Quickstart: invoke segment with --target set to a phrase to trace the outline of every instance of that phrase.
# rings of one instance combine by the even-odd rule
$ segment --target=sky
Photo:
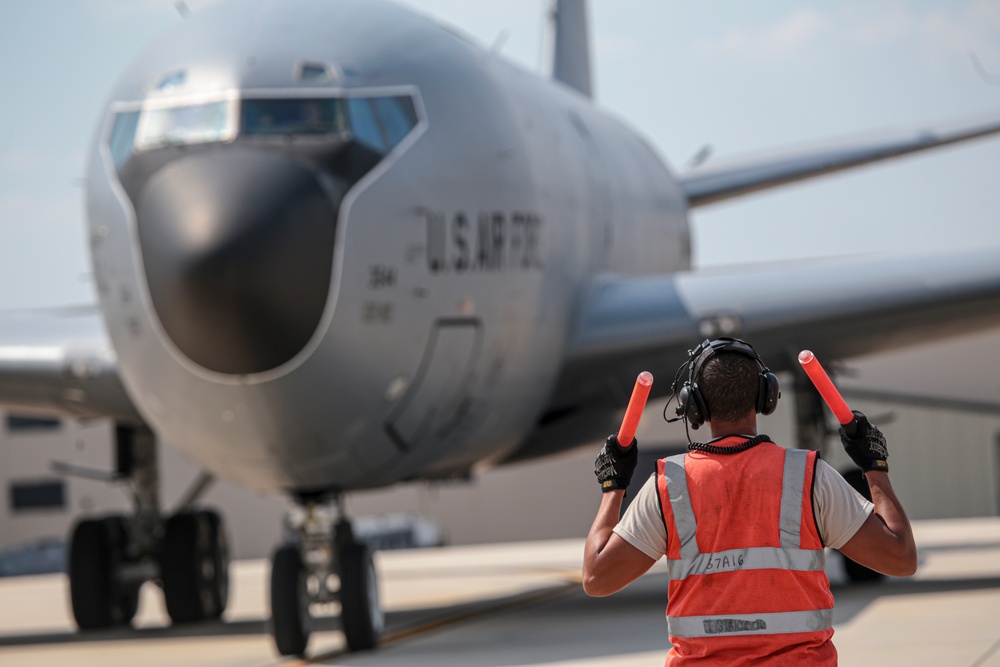
[[[766,3],[720,0],[711,4],[658,0],[590,0],[596,102],[644,134],[676,173],[685,171],[692,156],[710,145],[712,160],[887,130],[933,127],[958,120],[1000,117],[1000,3],[990,0],[878,2],[847,0],[839,3],[773,0]],[[110,91],[127,64],[153,38],[184,20],[173,0],[5,0],[0,5],[0,303],[0,309],[56,306],[94,301],[84,230],[82,179],[90,140]],[[1000,138],[905,159],[700,209],[691,214],[697,266],[869,252],[922,251],[1000,245]],[[545,0],[468,1],[464,0],[401,0],[459,29],[487,47],[499,45],[504,55],[529,70],[543,72]],[[189,11],[198,12],[214,0],[185,0]]]

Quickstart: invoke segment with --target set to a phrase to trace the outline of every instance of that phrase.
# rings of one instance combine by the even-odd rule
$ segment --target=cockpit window
[[[318,135],[341,134],[346,128],[343,106],[343,100],[336,98],[306,98],[304,99],[250,99],[242,101],[241,110],[241,133],[248,136],[261,135]]]
[[[377,119],[367,98],[348,98],[347,103],[351,131],[357,141],[380,153],[386,152],[387,146]]]
[[[140,115],[139,111],[120,112],[115,118],[109,142],[110,152],[116,167],[120,168],[128,159],[132,152],[134,138]]]
[[[383,97],[373,98],[372,102],[385,134],[390,148],[395,146],[417,125],[417,118],[412,99],[408,97],[398,96],[396,97]]]
[[[235,135],[231,100],[225,100],[209,103],[170,107],[159,107],[145,108],[140,116],[135,146],[138,151],[173,145],[205,143],[230,140]]]
[[[230,142],[244,136],[249,140],[279,137],[286,139],[326,139],[346,136],[378,154],[385,155],[402,141],[419,124],[414,99],[406,95],[389,96],[311,97],[264,97],[244,99],[238,102],[234,99],[169,106],[161,100],[140,109],[116,113],[109,138],[109,149],[115,165],[121,169],[131,154],[169,146]]]
[[[301,62],[297,69],[298,78],[304,82],[317,83],[325,83],[330,81],[334,78],[333,69],[328,65],[324,63],[306,62]]]
[[[175,87],[181,86],[186,80],[186,70],[176,70],[165,75],[156,86],[156,89],[163,91]]]

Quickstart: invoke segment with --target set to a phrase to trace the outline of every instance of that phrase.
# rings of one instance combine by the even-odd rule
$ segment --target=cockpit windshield
[[[138,125],[135,146],[136,151],[148,150],[165,146],[214,142],[231,140],[236,132],[233,116],[233,104],[231,99],[206,103],[180,106],[147,108],[142,111]]]
[[[241,103],[241,134],[249,136],[270,135],[333,135],[342,133],[347,129],[342,98],[308,98],[304,99],[247,99]]]
[[[139,153],[165,147],[263,139],[280,138],[289,141],[311,141],[344,137],[384,156],[401,142],[419,123],[413,98],[409,95],[347,96],[305,97],[248,97],[241,100],[230,98],[193,104],[170,105],[159,101],[136,109],[117,113],[109,142],[116,165],[121,166],[132,152]]]

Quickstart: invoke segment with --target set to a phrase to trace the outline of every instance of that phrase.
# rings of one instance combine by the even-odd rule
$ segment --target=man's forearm
[[[888,550],[897,562],[900,569],[904,571],[909,570],[909,575],[916,570],[917,562],[916,548],[909,520],[891,484],[887,473],[878,471],[870,471],[864,474],[868,482],[876,513],[893,537],[893,548]]]
[[[618,490],[602,494],[601,504],[590,530],[586,541],[583,567],[583,581],[585,590],[591,594],[602,594],[596,591],[596,582],[604,580],[607,571],[612,565],[601,558],[601,554],[608,543],[619,520],[625,490]]]
[[[588,565],[595,565],[602,551],[607,544],[619,519],[625,490],[618,490],[602,494],[602,501],[588,535],[585,551],[584,571],[586,572]]]

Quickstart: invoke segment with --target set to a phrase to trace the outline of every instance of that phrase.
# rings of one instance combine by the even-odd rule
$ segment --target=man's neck
[[[757,431],[756,414],[751,414],[747,418],[737,421],[726,422],[722,421],[713,421],[709,422],[712,436],[713,439],[731,435],[740,435],[753,436],[757,435]]]

